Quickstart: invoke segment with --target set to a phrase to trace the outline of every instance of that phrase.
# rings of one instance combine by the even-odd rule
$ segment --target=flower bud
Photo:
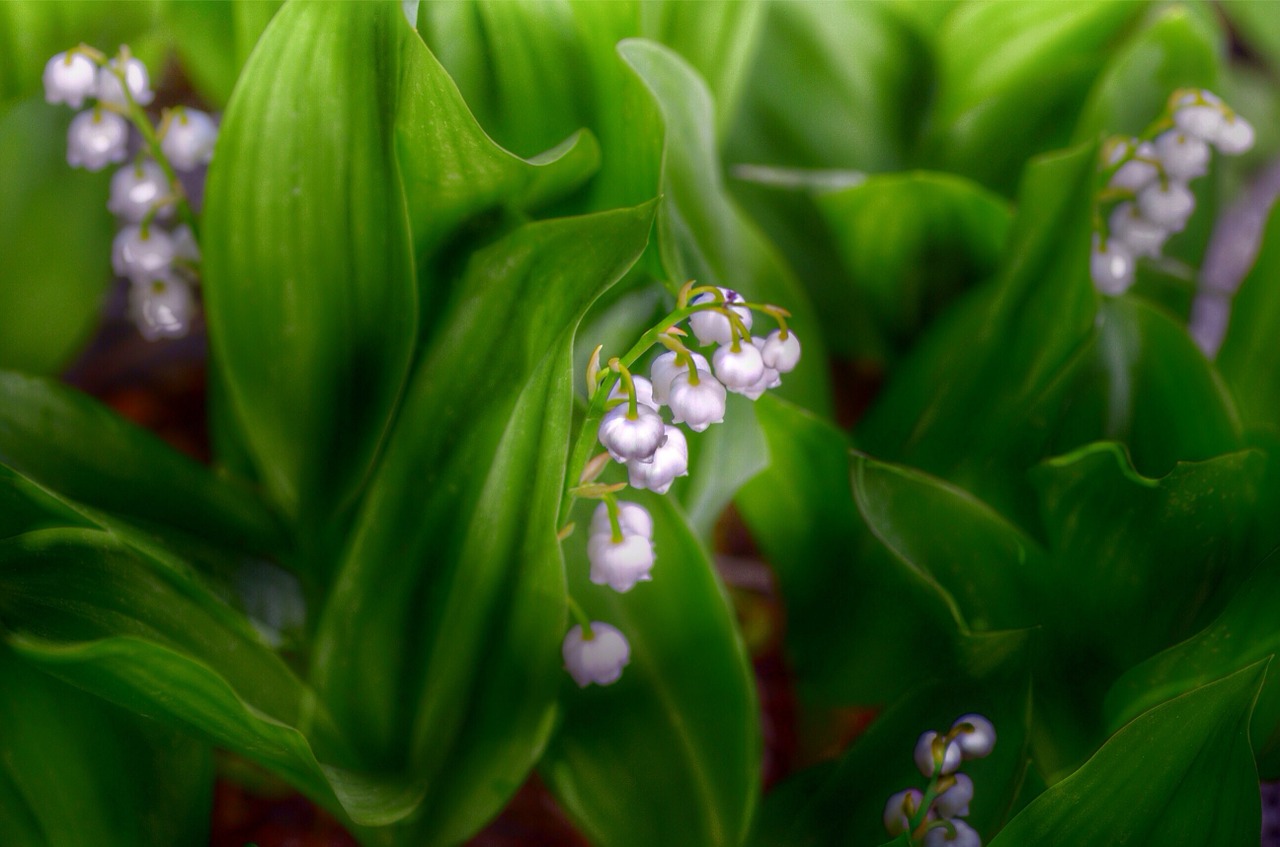
[[[170,194],[169,182],[160,166],[152,160],[142,160],[134,164],[128,164],[116,171],[111,180],[109,199],[107,204],[108,210],[125,221],[135,223],[142,221],[153,207],[157,208],[156,218],[163,219],[170,217],[173,211],[172,200],[159,205],[159,201]]]
[[[889,798],[884,809],[883,820],[886,829],[891,836],[901,835],[909,831],[912,819],[919,809],[923,801],[923,794],[917,789],[912,788],[896,793]]]
[[[163,153],[175,169],[186,172],[208,163],[212,157],[217,135],[217,128],[210,115],[198,110],[179,106],[171,115],[160,143]]]
[[[74,117],[68,129],[67,160],[70,167],[82,167],[90,171],[98,171],[110,164],[122,162],[126,159],[129,135],[128,124],[124,118],[114,113],[96,108],[81,112]]]
[[[925,732],[919,738],[914,753],[914,760],[924,777],[933,777],[935,768],[934,741],[938,736],[937,732],[931,730]],[[953,741],[946,744],[940,771],[944,775],[954,773],[958,768],[962,759],[961,748]]]
[[[713,362],[716,376],[726,389],[735,391],[748,388],[758,381],[765,371],[761,351],[752,344],[740,344],[736,352],[730,344],[720,346],[713,355]]]
[[[1142,216],[1155,224],[1173,232],[1181,231],[1194,210],[1195,204],[1195,196],[1184,183],[1170,181],[1166,186],[1157,181],[1143,189],[1137,196],[1137,206]]]
[[[702,432],[711,424],[723,421],[726,404],[726,389],[708,371],[698,370],[698,383],[692,383],[688,371],[683,372],[675,376],[671,383],[668,401],[673,414],[673,423],[686,423],[694,432]]]
[[[1149,221],[1140,215],[1134,203],[1127,201],[1117,205],[1110,216],[1108,223],[1110,235],[1109,243],[1115,241],[1122,242],[1134,257],[1155,257],[1159,255],[1170,234],[1167,230]]]
[[[594,534],[589,537],[587,548],[590,571],[589,578],[592,583],[599,585],[608,585],[619,593],[628,593],[638,582],[651,580],[650,572],[655,562],[655,556],[652,541],[645,536],[628,533],[624,526],[621,541],[614,541],[611,533]]]
[[[953,729],[957,728],[964,724],[968,724],[972,729],[962,729],[956,737],[956,743],[960,746],[963,758],[967,760],[971,759],[982,758],[990,754],[996,742],[996,734],[993,725],[990,720],[980,714],[968,714],[960,717],[953,724]]]
[[[129,93],[137,104],[145,106],[153,101],[154,95],[150,88],[149,76],[145,66],[138,58],[129,58],[124,67],[124,73]],[[119,63],[117,59],[112,59],[99,77],[97,95],[101,102],[124,106],[127,100],[119,78],[116,73]]]
[[[955,784],[938,795],[934,802],[934,808],[940,818],[947,819],[968,816],[970,812],[969,805],[973,799],[974,789],[972,780],[968,775],[961,773],[954,774]]]
[[[1253,147],[1255,138],[1254,128],[1248,121],[1238,115],[1233,114],[1225,119],[1214,141],[1215,145],[1220,152],[1226,155],[1240,155]]]
[[[1174,124],[1180,130],[1212,144],[1217,138],[1225,119],[1222,101],[1214,94],[1205,90],[1191,92],[1179,98],[1173,116]]]
[[[1133,254],[1125,243],[1115,238],[1108,239],[1104,247],[1099,234],[1094,234],[1091,258],[1091,274],[1095,287],[1102,293],[1115,296],[1123,293],[1133,284],[1135,271],[1135,262]]]
[[[787,373],[793,370],[800,360],[801,352],[800,342],[793,331],[788,330],[787,335],[783,338],[781,330],[774,330],[766,338],[761,349],[763,361],[766,367],[773,369],[779,373]]]
[[[946,826],[940,826],[929,830],[925,835],[921,843],[925,847],[981,847],[981,839],[977,832],[965,822],[959,819],[954,819],[949,822],[950,829]]]
[[[687,363],[677,363],[677,352],[669,351],[655,358],[650,370],[652,381],[653,400],[660,406],[667,404],[670,386],[674,377],[683,371],[687,371]],[[690,355],[696,368],[703,371],[710,371],[711,367],[706,358],[698,353],[690,351]]]
[[[174,258],[174,251],[171,239],[165,232],[155,227],[149,227],[145,237],[139,224],[131,224],[118,232],[113,242],[112,253],[112,264],[116,275],[128,277],[136,282],[145,283],[167,276]]]
[[[619,523],[622,533],[638,535],[652,539],[654,524],[651,516],[645,508],[637,503],[626,501],[618,501]],[[607,505],[601,501],[594,512],[589,529],[589,535],[609,534],[612,530]]]
[[[629,663],[630,647],[624,635],[613,626],[600,622],[592,622],[590,626],[592,638],[587,639],[581,625],[574,626],[567,634],[562,645],[562,653],[566,670],[581,688],[590,684],[609,685],[621,678],[622,669]]]
[[[689,325],[701,345],[715,344],[730,344],[733,336],[730,320],[725,314],[711,310],[695,312],[689,318]],[[744,306],[735,306],[731,304],[744,302],[742,297],[738,292],[725,288],[718,288],[724,298],[724,306],[732,309],[742,320],[748,332],[752,325],[752,311]],[[713,294],[705,292],[692,299],[691,306],[716,301]]]
[[[46,102],[53,104],[64,103],[74,109],[79,109],[86,98],[94,96],[97,89],[98,68],[90,58],[80,53],[67,51],[57,54],[47,62],[43,75]]]
[[[666,494],[676,477],[688,475],[688,451],[687,442],[683,433],[676,425],[666,425],[665,430],[665,438],[650,463],[636,462],[628,462],[629,482],[633,488],[650,490],[660,494]]]
[[[189,286],[169,275],[164,275],[147,282],[135,282],[130,286],[128,311],[131,318],[141,334],[148,341],[183,337],[188,334],[195,312],[195,299]]]
[[[1126,190],[1136,193],[1158,179],[1159,172],[1155,164],[1148,160],[1156,158],[1155,148],[1148,142],[1144,142],[1136,146],[1135,155],[1140,158],[1131,159],[1119,168],[1111,178],[1110,187]],[[1134,147],[1128,145],[1119,145],[1116,149],[1109,164],[1113,164]]]
[[[598,438],[616,462],[634,461],[650,462],[664,435],[664,423],[660,415],[650,407],[637,404],[635,418],[629,417],[629,405],[625,402],[605,413],[599,426]]]
[[[1154,140],[1155,151],[1168,177],[1177,180],[1186,181],[1203,176],[1207,173],[1211,155],[1208,143],[1199,137],[1174,129],[1163,133]]]
[[[637,403],[648,407],[656,412],[660,409],[660,405],[654,398],[654,386],[646,377],[633,375],[632,380],[636,395]],[[627,396],[623,383],[620,379],[610,392],[608,399],[621,399],[625,400]]]

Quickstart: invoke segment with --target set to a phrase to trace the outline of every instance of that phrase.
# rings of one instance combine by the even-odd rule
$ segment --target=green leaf
[[[1172,92],[1179,87],[1218,89],[1220,56],[1225,52],[1224,35],[1214,20],[1195,13],[1185,5],[1174,4],[1161,8],[1150,23],[1140,29],[1116,52],[1096,82],[1075,128],[1074,138],[1079,141],[1091,140],[1101,134],[1139,135],[1162,112]]]
[[[123,710],[30,667],[7,648],[0,646],[0,795],[0,842],[28,847],[74,847],[91,844],[109,847],[207,842],[213,773],[210,748],[192,737]],[[121,763],[127,763],[128,777],[121,778]]]
[[[1242,283],[1233,303],[1230,323],[1217,359],[1219,367],[1234,396],[1246,426],[1274,431],[1280,418],[1280,384],[1274,377],[1280,367],[1280,354],[1272,342],[1280,328],[1280,290],[1274,282],[1280,272],[1280,209],[1273,209],[1263,234],[1260,251],[1251,271]]]
[[[1158,654],[1131,669],[1115,683],[1107,694],[1104,709],[1108,726],[1116,729],[1157,704],[1204,685],[1223,674],[1245,668],[1280,651],[1280,636],[1275,625],[1280,609],[1280,570],[1271,558],[1260,562],[1252,575],[1242,583],[1222,613],[1208,626],[1185,641]],[[1280,771],[1280,687],[1269,679],[1263,686],[1253,715],[1251,732],[1255,754],[1265,779]]]
[[[236,2],[221,0],[170,0],[162,6],[165,19],[192,84],[211,105],[225,108],[243,67],[265,28],[282,4],[282,0],[243,0]]]
[[[987,280],[994,273],[1005,243],[1012,216],[1007,202],[968,180],[945,174],[913,172],[870,177],[855,187],[816,195],[816,204],[830,230],[859,304],[867,304],[885,333],[903,347],[969,285]],[[848,311],[823,312],[828,335],[836,335],[853,320]]]
[[[1044,464],[1032,471],[1053,558],[1047,578],[1051,630],[1070,653],[1092,656],[1094,678],[1104,682],[1108,668],[1123,669],[1201,628],[1245,576],[1244,541],[1264,464],[1262,455],[1255,451],[1233,453],[1203,462],[1180,463],[1159,480],[1138,475],[1120,445],[1094,444]]]
[[[384,825],[408,815],[421,801],[421,787],[409,781],[349,770],[357,761],[320,700],[264,643],[247,619],[215,598],[185,572],[144,563],[109,534],[83,528],[34,531],[0,543],[0,610],[9,643],[21,657],[46,671],[129,710],[197,733],[269,768],[335,814],[362,825]]]
[[[1272,68],[1280,68],[1280,28],[1276,27],[1273,12],[1266,4],[1254,2],[1254,0],[1223,0],[1220,7],[1232,24],[1233,28],[1250,47],[1262,54]]]
[[[1075,117],[1116,41],[1144,5],[1093,0],[1072,3],[988,2],[961,5],[946,19],[938,39],[938,86],[931,124],[926,140],[927,160],[939,169],[955,171],[1000,191],[1013,190],[1027,158],[1068,143]]]
[[[396,160],[394,123],[413,35],[396,3],[365,6],[293,2],[278,13],[245,68],[221,127],[215,160],[209,170],[204,218],[205,297],[211,339],[235,408],[267,489],[289,514],[302,516],[309,533],[354,497],[368,473],[408,372],[417,328],[417,302],[408,218]]]
[[[969,493],[911,469],[879,462],[859,453],[853,458],[853,494],[862,518],[877,539],[907,565],[937,581],[954,598],[967,622],[976,630],[1003,629],[1032,626],[1040,622],[1039,597],[1034,593],[1046,561],[1038,544]]]
[[[0,367],[50,374],[64,367],[94,329],[111,277],[109,262],[113,224],[106,207],[109,174],[74,170],[66,163],[66,132],[72,113],[33,97],[0,111],[0,162],[9,163],[4,192],[0,192],[0,255],[4,255],[4,273],[0,280]]]
[[[580,503],[574,513],[579,531],[563,542],[571,592],[591,619],[618,627],[630,643],[631,660],[617,684],[578,689],[562,671],[561,724],[542,760],[541,770],[561,803],[592,842],[603,847],[640,847],[663,843],[678,847],[715,847],[742,844],[758,798],[761,745],[757,703],[751,669],[731,607],[708,558],[676,506],[660,495],[629,491],[623,496],[648,508],[655,521],[653,579],[623,595],[589,583],[585,530],[596,503]]]
[[[958,674],[942,679],[932,678],[909,665],[904,670],[914,684],[911,690],[889,705],[836,761],[823,763],[795,774],[767,794],[751,844],[766,847],[784,844],[790,847],[862,847],[887,838],[882,815],[890,795],[913,786],[922,790],[926,784],[912,758],[916,741],[925,730],[945,731],[962,715],[978,712],[992,721],[998,737],[991,756],[966,762],[962,771],[974,780],[975,790],[968,822],[986,836],[995,831],[1007,820],[1024,784],[1029,763],[1028,730],[1032,699],[1029,665],[1032,643],[1027,632],[1011,631],[997,634],[1013,650],[1013,660],[996,671],[974,676]]]
[[[564,625],[564,582],[556,522],[568,456],[572,398],[571,346],[574,330],[590,302],[631,267],[644,249],[654,214],[650,206],[525,225],[471,257],[433,347],[424,354],[373,480],[316,636],[313,669],[318,686],[362,751],[387,768],[405,768],[428,784],[428,805],[402,836],[414,845],[461,842],[500,808],[536,760],[550,729]]]
[[[217,478],[198,463],[79,392],[46,380],[0,371],[0,463],[60,497],[139,522],[167,525],[221,546],[256,552],[278,551],[283,545],[281,530],[273,516],[248,488]]]
[[[1113,736],[1084,766],[1037,798],[989,843],[994,847],[1049,843],[1066,847],[1121,843],[1129,845],[1199,844],[1250,845],[1259,842],[1261,811],[1257,787],[1258,777],[1249,746],[1249,720],[1266,668],[1261,662],[1147,711]]]

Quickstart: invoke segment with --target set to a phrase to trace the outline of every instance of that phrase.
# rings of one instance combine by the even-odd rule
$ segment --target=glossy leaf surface
[[[749,825],[759,791],[760,731],[753,676],[732,610],[707,556],[677,507],[658,495],[627,490],[622,498],[643,504],[655,519],[653,579],[623,594],[587,582],[586,531],[595,503],[583,503],[573,512],[579,530],[564,542],[570,590],[591,619],[608,623],[621,630],[631,646],[631,659],[617,684],[580,689],[562,672],[561,722],[540,767],[559,799],[594,844],[604,847],[641,847],[654,844],[694,847],[740,844]]]
[[[590,303],[630,268],[644,248],[652,222],[652,206],[525,225],[471,257],[435,343],[423,358],[374,479],[318,632],[313,667],[320,689],[358,745],[383,767],[409,769],[429,785],[428,806],[404,834],[413,844],[462,841],[498,810],[534,763],[550,728],[564,618],[564,585],[556,522],[567,460],[572,396],[571,341],[577,323]]]

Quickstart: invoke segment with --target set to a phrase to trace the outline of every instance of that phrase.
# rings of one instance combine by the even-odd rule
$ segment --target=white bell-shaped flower
[[[1184,183],[1172,181],[1165,185],[1158,181],[1143,189],[1137,196],[1137,207],[1142,216],[1153,223],[1172,232],[1179,232],[1184,228],[1195,207],[1195,196]]]
[[[652,461],[648,463],[638,462],[627,462],[629,482],[633,488],[649,490],[659,494],[665,494],[677,477],[688,475],[688,447],[684,434],[677,426],[667,425],[665,429],[665,439],[655,453]]]
[[[622,540],[615,540],[611,530],[588,536],[587,552],[590,568],[589,579],[594,584],[607,585],[619,593],[627,593],[639,582],[651,580],[651,571],[655,561],[655,555],[652,539],[641,534],[629,532],[627,526],[620,523]]]
[[[931,829],[926,833],[922,841],[922,847],[982,847],[980,837],[976,831],[964,821],[958,818],[948,821],[950,828],[942,826]]]
[[[632,379],[638,404],[646,406],[655,411],[659,411],[660,405],[654,398],[654,388],[650,380],[642,376],[633,375]],[[611,391],[608,399],[626,399],[627,395],[623,384],[620,379]]]
[[[155,227],[149,227],[144,236],[141,225],[131,224],[118,232],[113,242],[112,253],[113,269],[117,275],[127,277],[135,282],[146,283],[166,276],[170,271],[175,255],[172,241],[167,233]]]
[[[1125,292],[1134,283],[1135,267],[1135,259],[1127,244],[1113,237],[1107,240],[1104,246],[1099,235],[1094,234],[1090,266],[1092,279],[1097,290],[1105,294],[1116,296]]]
[[[1110,180],[1110,187],[1127,190],[1136,193],[1158,179],[1159,171],[1153,160],[1157,159],[1154,146],[1147,141],[1135,146],[1120,145],[1116,147],[1110,164],[1114,164],[1131,149],[1135,150],[1136,157],[1126,162],[1114,173]]]
[[[629,663],[630,649],[628,641],[618,629],[608,624],[594,621],[589,625],[592,637],[588,639],[580,625],[574,626],[565,637],[561,648],[566,670],[581,688],[590,684],[609,685],[618,680],[624,667]]]
[[[161,148],[173,167],[180,171],[190,171],[209,162],[212,157],[217,136],[217,128],[210,115],[198,110],[179,106],[171,115],[160,142]]]
[[[189,226],[185,224],[180,224],[173,229],[171,236],[175,259],[193,264],[201,262],[201,251]]]
[[[883,821],[886,829],[891,836],[901,835],[909,831],[912,818],[920,807],[923,801],[922,791],[913,788],[900,791],[890,796],[886,804],[883,815]]]
[[[1206,90],[1191,92],[1179,98],[1173,114],[1173,119],[1176,127],[1183,132],[1193,135],[1207,142],[1214,143],[1219,135],[1225,119],[1224,105],[1219,97]]]
[[[919,738],[914,753],[914,760],[924,777],[932,777],[935,771],[934,740],[939,737],[937,731],[925,731]],[[954,773],[959,767],[962,760],[962,751],[957,742],[953,741],[946,744],[942,761],[940,772],[945,775]]]
[[[960,746],[963,758],[967,760],[985,757],[991,753],[996,743],[996,733],[992,722],[981,714],[971,713],[957,718],[953,725],[953,729],[958,728],[963,724],[968,728],[962,728],[956,738],[956,743]]]
[[[652,516],[644,507],[636,503],[627,501],[618,501],[616,505],[619,513],[619,524],[623,533],[637,535],[652,539],[654,527]],[[607,505],[602,501],[594,511],[589,530],[589,537],[612,532]]]
[[[128,222],[138,223],[155,207],[158,219],[166,219],[173,214],[173,201],[164,199],[170,196],[169,182],[162,168],[150,159],[123,166],[112,177],[107,208],[116,216]]]
[[[64,103],[74,109],[79,109],[86,98],[95,96],[98,84],[98,67],[91,59],[81,53],[68,51],[59,53],[49,60],[43,72],[43,81],[46,101],[51,104]]]
[[[672,411],[674,423],[686,423],[694,432],[702,432],[713,423],[723,422],[727,396],[726,390],[709,371],[698,370],[698,383],[693,383],[687,371],[677,374],[671,382],[668,403]]]
[[[753,386],[762,376],[765,368],[761,351],[752,344],[744,344],[739,341],[738,350],[733,350],[731,344],[726,344],[717,348],[712,358],[715,375],[728,390],[737,391]]]
[[[761,349],[762,359],[767,368],[771,368],[780,373],[787,373],[793,370],[800,360],[801,354],[801,347],[797,337],[793,331],[788,330],[787,335],[783,338],[781,330],[774,330],[767,336]]]
[[[968,816],[971,812],[969,807],[974,795],[974,786],[971,778],[964,773],[956,773],[954,776],[956,783],[938,795],[934,802],[934,807],[939,817],[946,819]]]
[[[1170,234],[1167,230],[1149,221],[1140,215],[1134,203],[1127,201],[1116,205],[1109,219],[1110,240],[1123,242],[1134,257],[1155,257],[1159,255]]]
[[[629,404],[623,403],[606,412],[602,418],[598,431],[598,438],[616,462],[639,461],[651,461],[664,435],[664,423],[661,417],[654,409],[637,403],[635,418],[630,416]]]
[[[1240,155],[1252,148],[1255,140],[1255,132],[1253,127],[1248,121],[1236,114],[1231,114],[1226,117],[1214,141],[1216,148],[1225,155]]]
[[[179,338],[188,334],[196,311],[196,302],[190,286],[170,275],[164,275],[147,282],[135,282],[131,284],[129,295],[129,314],[142,336],[150,342],[164,338]]]
[[[1187,181],[1203,176],[1207,173],[1211,155],[1209,144],[1199,137],[1175,129],[1163,133],[1154,140],[1155,151],[1167,175],[1174,180]]]
[[[154,98],[154,94],[150,87],[149,77],[145,64],[137,58],[129,58],[124,67],[124,74],[129,93],[137,104],[145,106],[151,103]],[[128,102],[116,71],[119,66],[118,59],[112,59],[99,77],[97,96],[103,102],[124,106]]]
[[[779,387],[782,383],[779,372],[773,368],[766,365],[759,379],[752,385],[734,392],[748,398],[753,401],[757,400],[768,390]],[[752,342],[756,349],[761,351],[762,358],[766,339],[753,337]]]
[[[687,364],[677,364],[677,352],[669,351],[662,354],[655,359],[651,367],[653,399],[658,405],[667,405],[669,391],[673,378],[682,371],[687,371]],[[691,350],[689,354],[698,370],[711,371],[711,366],[705,357]]]
[[[725,314],[710,310],[693,313],[689,318],[689,325],[701,345],[731,343],[733,336],[730,320]],[[724,304],[739,316],[748,331],[752,327],[752,311],[744,306],[736,306],[731,304],[743,302],[743,297],[738,292],[725,288],[718,288],[724,298]],[[691,305],[716,301],[713,294],[704,292],[690,300]]]
[[[129,130],[127,121],[119,115],[102,109],[90,109],[77,114],[72,120],[68,131],[67,160],[70,167],[82,167],[90,171],[99,171],[109,164],[123,162],[127,157]]]

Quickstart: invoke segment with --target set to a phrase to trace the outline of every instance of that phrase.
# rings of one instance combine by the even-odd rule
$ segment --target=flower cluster
[[[975,790],[970,777],[958,771],[962,761],[986,757],[993,750],[996,739],[994,727],[988,719],[978,714],[967,714],[958,718],[946,734],[928,731],[921,735],[915,748],[914,759],[922,774],[930,780],[926,790],[908,789],[892,795],[886,804],[883,819],[890,836],[908,835],[912,844],[922,847],[981,847],[981,838],[965,820]]]
[[[1104,294],[1120,295],[1133,284],[1137,259],[1159,257],[1168,238],[1184,228],[1195,208],[1195,197],[1187,184],[1207,173],[1213,148],[1226,155],[1241,155],[1254,145],[1254,128],[1210,91],[1191,89],[1175,91],[1164,114],[1139,138],[1115,137],[1105,145],[1101,170],[1106,183],[1098,197],[1091,258],[1091,275],[1096,288]]]
[[[594,481],[611,461],[625,465],[629,486],[665,495],[677,477],[688,475],[688,444],[680,423],[696,433],[724,420],[728,392],[739,393],[755,401],[767,390],[781,385],[781,375],[794,369],[801,357],[800,341],[786,325],[787,311],[772,305],[747,303],[736,291],[713,287],[695,288],[691,281],[680,292],[675,310],[647,334],[627,358],[633,362],[657,342],[667,349],[651,363],[649,378],[632,374],[627,364],[615,357],[601,370],[598,347],[587,370],[588,387],[594,403],[611,373],[617,378],[605,399],[596,435],[606,451],[588,462],[578,487],[570,493],[601,499],[591,521],[587,546],[591,582],[623,593],[650,579],[655,557],[652,516],[638,503],[616,500],[615,493],[627,484],[601,485]],[[581,622],[566,637],[562,648],[567,670],[580,685],[613,683],[629,659],[629,645],[617,628],[588,620],[574,607]],[[752,337],[753,309],[773,316],[779,327],[764,337]],[[683,343],[688,334],[677,325],[684,319],[701,347],[717,346],[709,360]],[[664,406],[671,411],[671,423],[665,422],[661,413]]]
[[[147,340],[184,336],[188,331],[197,306],[193,288],[198,282],[199,251],[191,212],[176,172],[192,172],[210,162],[218,131],[211,116],[182,106],[164,110],[157,128],[142,109],[155,99],[146,66],[123,46],[118,56],[109,58],[84,44],[54,56],[46,65],[43,78],[47,102],[80,109],[88,99],[96,102],[73,118],[68,131],[67,158],[69,165],[96,172],[111,164],[123,164],[112,177],[107,207],[123,225],[113,243],[112,262],[115,273],[130,280],[129,313]],[[131,144],[131,124],[141,138],[142,145]],[[179,215],[186,219],[170,229],[163,229]],[[131,162],[127,162],[132,148],[138,149]]]

